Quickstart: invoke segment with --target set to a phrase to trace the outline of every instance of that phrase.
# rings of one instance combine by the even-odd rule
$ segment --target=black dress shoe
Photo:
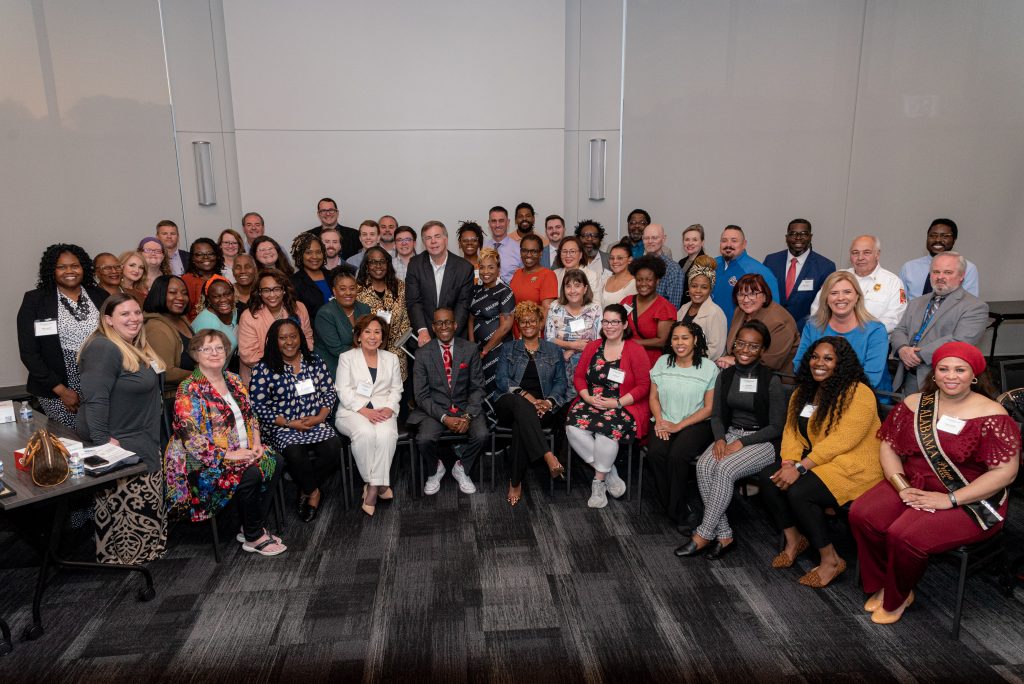
[[[301,520],[306,523],[311,522],[315,520],[318,514],[318,506],[312,506],[307,503],[305,505],[305,509],[304,513],[301,517]]]
[[[707,551],[713,544],[708,544],[700,548],[692,539],[685,544],[677,548],[674,552],[677,557],[693,557],[701,554]]]
[[[298,504],[296,509],[298,517],[302,520],[304,520],[308,517],[309,513],[309,506],[307,497],[302,497]]]
[[[716,540],[710,546],[709,544],[710,549],[706,557],[709,560],[718,560],[733,551],[736,545],[736,541],[734,540],[727,545],[722,545],[720,541]]]
[[[689,538],[693,536],[693,527],[687,523],[683,523],[676,526],[677,532],[684,537]]]

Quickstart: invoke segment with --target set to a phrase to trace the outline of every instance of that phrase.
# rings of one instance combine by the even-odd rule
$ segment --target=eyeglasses
[[[193,258],[197,259],[215,259],[216,257],[215,252],[197,252],[193,254]]]
[[[145,254],[152,255],[163,254],[163,250],[159,248],[144,248],[143,251]]]
[[[338,209],[320,209],[319,211],[318,209],[318,214],[334,214],[338,213]]]
[[[634,221],[629,221],[627,225],[630,226],[637,226],[642,227],[648,225],[647,221],[641,220],[632,220]]]
[[[479,244],[480,240],[474,236],[472,237],[460,237],[459,240],[460,243],[471,244]]]
[[[581,238],[588,239],[597,239],[600,235],[596,233],[581,233],[579,237]]]
[[[438,328],[453,327],[456,325],[454,320],[444,319],[445,320],[433,321],[433,326]]]
[[[407,237],[404,237],[400,238],[396,238],[395,242],[397,243],[406,244],[415,242],[415,238]]]
[[[259,289],[260,294],[264,295],[273,294],[280,294],[284,292],[284,288],[280,286],[274,286],[276,287],[264,288]]]
[[[765,294],[763,292],[758,290],[759,291],[750,291],[737,294],[737,299],[748,299],[752,300],[757,298],[758,296],[762,296]]]
[[[116,272],[121,271],[123,267],[120,265],[107,265],[109,266],[104,266],[97,269],[100,272]]]
[[[624,321],[617,320],[601,319],[601,325],[606,326],[611,326],[624,325]]]
[[[383,266],[388,264],[388,260],[382,259],[367,259],[367,264],[371,266]]]
[[[763,348],[763,344],[753,343],[748,343],[744,341],[740,340],[736,340],[733,344],[733,349],[745,349],[751,352],[755,352]]]
[[[580,254],[580,251],[576,249],[563,249],[561,253],[563,255],[576,255]]]
[[[226,351],[225,347],[221,346],[206,346],[198,349],[199,352],[205,354],[217,355],[224,354]]]
[[[791,231],[786,233],[787,237],[799,238],[803,238],[805,239],[810,237],[811,233],[808,231]]]
[[[543,250],[537,249],[520,248],[521,254],[528,255],[535,255],[540,254]]]

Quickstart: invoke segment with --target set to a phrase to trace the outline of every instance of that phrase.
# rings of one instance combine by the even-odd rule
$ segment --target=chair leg
[[[566,493],[571,495],[572,474],[573,450],[571,444],[567,444],[567,453],[566,474],[567,488]]]
[[[348,450],[346,446],[342,445],[339,455],[341,482],[341,486],[344,508],[346,511],[350,510],[351,504],[351,488],[348,469]]]
[[[626,498],[627,502],[631,501],[632,487],[631,488],[632,471],[633,441],[628,444],[627,451],[627,476],[626,481],[627,485]]]
[[[408,446],[409,448],[409,495],[411,499],[418,498],[417,477],[417,463],[418,457],[414,439],[410,437]]]
[[[954,611],[952,633],[952,637],[955,641],[959,639],[961,616],[962,618],[962,608],[965,590],[967,576],[968,554],[965,552],[961,552],[961,556],[960,569]]]
[[[496,466],[495,461],[497,460],[496,443],[496,432],[491,432],[491,454],[490,491],[495,492],[495,474]]]
[[[283,478],[278,478],[278,486],[272,504],[274,510],[276,521],[276,531],[278,536],[283,536],[284,514],[284,491]]]
[[[216,518],[216,515],[211,515],[209,519],[212,530],[213,546],[215,562],[219,564],[221,562],[219,546],[219,536]]]
[[[646,450],[641,449],[639,454],[638,477],[638,485],[637,492],[638,496],[637,503],[637,514],[638,516],[642,515],[643,483],[644,463],[645,460]]]

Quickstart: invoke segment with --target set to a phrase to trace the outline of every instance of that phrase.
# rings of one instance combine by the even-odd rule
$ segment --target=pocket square
[[[464,363],[460,363],[459,368],[460,370],[469,368],[468,367],[468,364]]]

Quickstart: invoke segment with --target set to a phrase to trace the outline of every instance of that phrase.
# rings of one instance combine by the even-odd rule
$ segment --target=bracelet
[[[959,504],[954,493],[953,492],[949,492],[948,496],[951,504],[953,508],[957,508]]]

